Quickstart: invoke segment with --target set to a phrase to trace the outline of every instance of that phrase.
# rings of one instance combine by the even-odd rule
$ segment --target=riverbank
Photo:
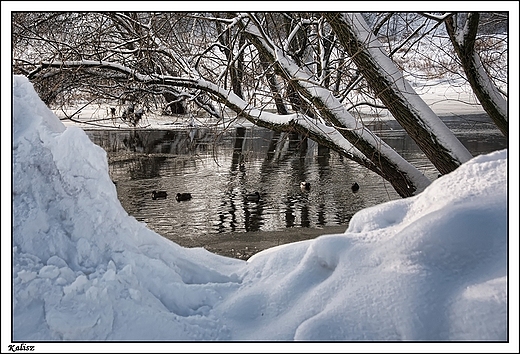
[[[138,213],[141,219],[147,219],[146,223],[157,232],[181,246],[190,248],[197,247],[202,247],[209,251],[223,256],[242,259],[247,259],[260,251],[280,245],[315,238],[321,235],[344,233],[348,225],[321,227],[291,227],[275,231],[242,231],[219,233],[204,233],[194,236],[187,236],[192,231],[182,232],[183,237],[174,237],[168,235],[170,227],[165,226],[163,220],[171,220],[171,215],[164,215],[157,220],[155,208],[152,214],[146,215],[147,204],[139,203]],[[207,117],[173,116],[152,115],[144,116],[140,124],[134,128],[129,126],[119,118],[109,120],[107,108],[86,107],[82,112],[77,114],[75,118],[85,122],[61,120],[67,126],[75,126],[87,130],[175,130],[184,131],[189,128],[218,125],[215,119]],[[469,90],[448,86],[441,84],[431,87],[416,88],[418,93],[439,117],[456,116],[470,117],[484,112]],[[125,206],[135,202],[137,186],[132,184],[133,177],[118,182],[118,193],[123,194],[125,190],[130,191]],[[175,213],[175,220],[182,219],[181,225],[186,224],[187,220],[194,217],[194,213],[180,210]],[[196,191],[196,186],[187,186],[190,182],[180,178],[174,181],[169,181],[164,186],[181,185]],[[385,111],[380,111],[375,119],[387,122],[394,119]],[[250,122],[240,118],[228,118],[233,120],[233,125],[252,126]],[[163,173],[169,177],[177,174],[171,171],[165,172],[165,162],[158,163]],[[202,177],[191,171],[191,177],[196,180]],[[157,175],[149,177],[146,181],[160,180]],[[401,135],[393,138],[402,141]],[[364,123],[369,125],[371,119],[367,119]],[[207,171],[201,176],[205,176],[212,171]],[[229,214],[229,210],[224,210],[225,215]],[[249,161],[251,170],[254,165]],[[55,112],[59,116],[64,112]],[[186,218],[181,216],[186,212]],[[229,122],[224,125],[229,127]],[[205,221],[205,216],[200,218]],[[180,230],[178,225],[175,230]],[[392,134],[396,133],[394,128]]]
[[[322,235],[333,234],[340,234],[346,231],[348,225],[339,225],[335,226],[327,226],[319,228],[309,228],[297,227],[289,228],[279,231],[229,232],[231,233],[211,234],[201,235],[201,239],[193,239],[180,246],[191,248],[196,247],[202,247],[211,252],[219,255],[246,260],[254,254],[266,249],[281,245],[315,238]]]

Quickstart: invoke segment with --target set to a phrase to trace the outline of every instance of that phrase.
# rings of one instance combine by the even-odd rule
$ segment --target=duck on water
[[[259,201],[260,199],[260,195],[258,191],[257,191],[253,193],[251,193],[246,195],[246,199],[249,201]]]
[[[176,198],[176,199],[178,202],[182,201],[186,201],[191,199],[192,197],[193,196],[189,193],[177,193]]]
[[[153,200],[160,199],[166,199],[167,197],[167,192],[165,191],[155,191],[155,189],[152,193],[152,198]]]

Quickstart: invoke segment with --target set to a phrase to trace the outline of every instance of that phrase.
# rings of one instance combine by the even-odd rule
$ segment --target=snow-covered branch
[[[434,21],[442,22],[453,15],[453,13],[449,12],[444,13],[439,15],[427,12],[420,12],[421,15],[429,19],[436,20]]]
[[[305,115],[295,113],[287,115],[275,114],[254,107],[232,92],[204,79],[187,78],[164,75],[147,75],[138,73],[133,70],[118,63],[89,61],[48,62],[42,63],[40,67],[32,72],[32,77],[45,68],[101,68],[127,74],[131,78],[144,84],[153,84],[163,86],[173,86],[198,89],[212,95],[238,115],[247,119],[256,125],[282,132],[298,130],[315,140],[337,151],[377,173],[382,174],[380,168],[368,159],[355,147],[340,134],[338,130],[321,123]]]
[[[372,88],[394,117],[409,134],[441,173],[449,173],[466,161],[473,157],[464,146],[445,125],[426,103],[419,96],[403,76],[401,72],[385,51],[382,45],[375,35],[371,32],[361,14],[340,14],[324,13],[323,15],[329,22],[341,43],[349,53],[358,68]]]
[[[309,25],[313,23],[313,21],[306,19],[301,19],[301,20],[297,22],[297,23],[291,32],[284,41],[283,46],[283,51],[285,52],[289,52],[290,50],[289,46],[295,37],[296,35],[301,29],[304,25]]]
[[[189,112],[199,97],[223,104],[256,124],[276,129],[297,130],[321,142],[336,136],[331,143],[341,150],[349,153],[357,149],[353,155],[371,162],[380,175],[392,183],[400,195],[414,195],[429,183],[428,179],[363,124],[361,119],[352,115],[349,105],[376,105],[381,102],[414,139],[441,173],[452,171],[471,156],[435,115],[406,81],[399,69],[365,23],[361,22],[360,16],[326,13],[320,18],[314,14],[294,13],[277,14],[255,13],[224,14],[132,13],[123,12],[64,15],[38,31],[42,38],[26,31],[19,37],[20,49],[13,62],[17,73],[28,73],[38,89],[45,92],[48,102],[61,102],[69,97],[70,87],[77,93],[110,99],[131,97],[152,109],[164,108],[164,102],[173,109],[181,102]],[[431,27],[450,20],[454,16],[427,14],[423,17],[415,15],[403,38],[407,46],[415,44]],[[362,79],[367,81],[351,92],[351,83],[358,83]],[[270,116],[266,113],[274,109],[282,114]],[[70,85],[63,85],[67,78],[70,73]],[[28,22],[26,17],[20,17],[20,23]],[[235,100],[231,93],[239,97],[240,101]],[[342,148],[347,140],[350,146]],[[404,71],[409,63],[403,63]],[[299,115],[291,115],[291,109]],[[61,29],[52,33],[53,28]]]
[[[504,136],[508,137],[508,117],[507,102],[486,71],[482,62],[478,54],[475,50],[475,42],[479,21],[479,13],[468,13],[466,20],[462,27],[456,25],[453,17],[446,19],[446,28],[451,41],[460,60],[467,78],[475,94],[479,100],[482,106],[501,131]]]
[[[269,38],[265,38],[266,34],[259,30],[254,21],[243,24],[244,30],[258,50],[276,64],[275,68],[299,93],[313,103],[313,104],[325,119],[334,125],[342,136],[353,144],[368,158],[374,163],[379,165],[385,176],[399,193],[403,195],[411,195],[427,186],[430,182],[422,173],[404,159],[375,134],[365,127],[352,116],[341,102],[328,89],[321,87],[312,80],[313,76],[308,70],[299,67],[291,59],[284,55],[283,50],[277,47]],[[406,180],[402,186],[398,184]]]

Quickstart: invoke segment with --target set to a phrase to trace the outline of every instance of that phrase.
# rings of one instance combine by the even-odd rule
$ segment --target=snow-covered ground
[[[398,341],[511,341],[507,344],[464,343],[464,347],[450,346],[451,351],[487,350],[510,351],[511,345],[518,347],[517,327],[518,321],[518,227],[508,224],[508,151],[504,150],[476,157],[450,174],[438,179],[416,197],[393,201],[360,211],[352,219],[346,232],[268,249],[245,261],[214,255],[201,248],[185,249],[155,233],[126,213],[117,199],[116,190],[109,177],[105,151],[92,143],[80,128],[66,126],[42,103],[26,78],[13,77],[13,127],[12,244],[2,237],[3,283],[7,288],[12,274],[12,340],[36,343],[37,350],[97,351],[102,344],[112,351],[164,350],[171,351],[173,347],[148,343],[108,346],[107,341]],[[5,290],[2,302],[2,328],[9,324],[3,317],[10,312]],[[64,347],[38,341],[100,341],[104,343],[70,343]],[[304,343],[297,351],[323,350],[325,344]],[[258,351],[261,343],[239,346],[239,351]],[[392,344],[379,343],[367,350],[392,350]],[[212,350],[234,351],[238,347],[224,348],[210,343]],[[12,250],[12,273],[8,273],[7,253]],[[10,340],[2,330],[2,350]],[[421,347],[410,344],[405,350],[422,351]],[[341,346],[331,346],[330,351],[346,350]],[[366,345],[354,350],[367,351]]]
[[[450,82],[442,81],[433,86],[416,85],[414,88],[420,96],[432,109],[439,116],[455,116],[485,113],[467,84],[461,87],[453,87]],[[133,125],[121,119],[119,113],[115,118],[111,118],[110,107],[115,107],[118,111],[124,108],[113,104],[93,104],[84,106],[80,104],[75,108],[70,108],[65,111],[58,109],[52,110],[67,127],[74,126],[89,129],[134,129]],[[219,121],[214,118],[201,117],[186,115],[162,115],[155,112],[145,113],[142,120],[137,124],[136,129],[184,129],[193,125],[220,128],[228,127],[231,121],[235,124],[241,124],[249,127],[253,124],[244,119],[236,118],[236,113],[226,110],[223,121]],[[381,120],[394,119],[387,111],[377,110],[378,117],[369,119]],[[357,111],[368,116],[373,116],[375,112],[370,108],[361,108]],[[65,118],[73,115],[74,121]],[[77,111],[80,106],[81,110]]]

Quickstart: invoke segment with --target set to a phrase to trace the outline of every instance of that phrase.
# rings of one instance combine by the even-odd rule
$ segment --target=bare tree
[[[388,180],[400,195],[411,195],[419,188],[423,186],[425,182],[421,175],[417,174],[415,169],[410,167],[398,154],[383,141],[356,120],[334,96],[331,91],[323,87],[318,83],[310,70],[303,69],[284,54],[268,35],[257,26],[261,21],[254,15],[249,13],[243,25],[245,33],[259,51],[273,63],[278,74],[288,81],[294,91],[299,93],[305,101],[310,103],[315,109],[315,124],[328,122],[347,140],[354,145],[365,156],[375,164],[379,166],[381,170],[380,174]]]
[[[49,104],[72,104],[79,99],[103,102],[130,100],[152,109],[158,107],[163,110],[180,103],[192,111],[200,109],[219,120],[243,117],[257,125],[281,132],[296,132],[336,151],[384,177],[402,197],[411,196],[424,189],[430,182],[423,174],[391,148],[349,111],[363,104],[388,108],[396,119],[405,122],[409,133],[420,145],[441,173],[447,173],[471,156],[449,132],[427,124],[422,106],[417,113],[408,103],[415,94],[399,83],[403,81],[389,55],[383,56],[387,64],[377,63],[380,58],[370,58],[370,49],[362,49],[371,33],[356,15],[337,17],[333,14],[297,13],[235,14],[159,13],[15,13],[13,17],[13,72],[27,75]],[[367,35],[356,42],[347,41],[344,27],[350,24]],[[388,72],[381,74],[387,85],[381,88],[371,75],[379,68],[394,68],[397,73],[389,78]],[[364,55],[375,62],[370,70],[357,58]],[[392,16],[385,15],[378,20],[377,29]],[[351,105],[350,96],[363,97],[361,101]]]
[[[480,15],[476,12],[472,12],[465,14],[455,15],[447,17],[445,21],[448,34],[468,80],[472,88],[484,109],[495,123],[505,137],[508,138],[508,120],[507,103],[503,95],[494,83],[478,53],[475,49],[477,41],[477,34],[480,21]],[[493,41],[493,38],[486,38],[486,45]],[[500,15],[507,21],[507,14]]]
[[[368,26],[360,14],[323,13],[323,15],[331,25],[339,40],[348,52],[364,77],[393,116],[414,140],[429,159],[441,173],[449,173],[472,157],[467,150],[431,109],[419,96],[403,76],[401,72],[387,55],[378,39],[373,35]]]

